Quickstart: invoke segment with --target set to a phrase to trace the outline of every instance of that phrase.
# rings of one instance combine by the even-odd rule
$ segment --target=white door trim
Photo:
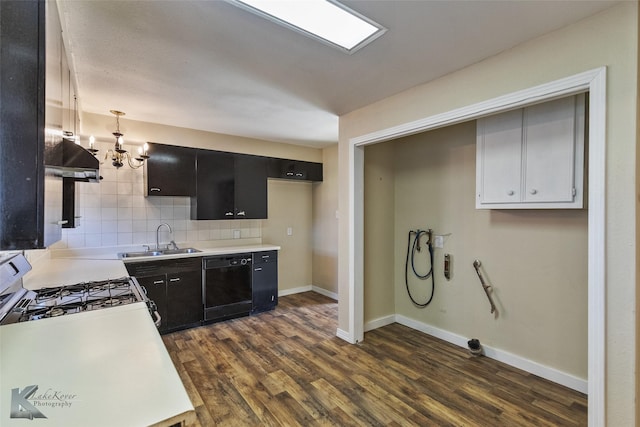
[[[349,331],[341,331],[340,337],[352,343],[360,342],[364,336],[363,303],[364,299],[363,278],[364,146],[390,140],[476,119],[480,117],[540,102],[584,92],[589,92],[588,229],[588,413],[589,427],[605,426],[605,330],[606,298],[605,259],[605,202],[606,128],[606,67],[601,67],[551,82],[439,114],[349,139],[349,213],[349,303]]]

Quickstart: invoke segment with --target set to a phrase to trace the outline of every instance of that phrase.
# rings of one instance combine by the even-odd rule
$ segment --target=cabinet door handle
[[[160,192],[161,190],[162,189],[155,187],[150,188],[150,191],[153,192]]]
[[[233,216],[233,212],[227,212],[226,211],[225,216]]]
[[[507,191],[507,195],[512,196],[516,193],[512,190],[508,190],[510,191]]]
[[[154,281],[153,284],[156,285],[162,284],[165,282],[162,280],[156,280],[158,281]]]
[[[256,268],[253,270],[257,272],[258,271],[262,271],[262,268],[260,267]]]
[[[531,189],[530,192],[530,194],[534,195],[537,194],[537,190],[535,189]]]
[[[299,172],[295,174],[297,178],[298,177],[303,177],[303,173],[299,173]]]
[[[239,211],[237,214],[237,216],[244,216],[246,215],[245,211]]]
[[[288,172],[287,171],[286,176],[294,176],[294,173],[292,172]]]
[[[60,221],[56,221],[52,224],[59,225],[64,225],[68,223],[68,220],[58,220]]]
[[[179,282],[180,280],[180,278],[171,278],[170,277],[169,282]]]
[[[270,255],[262,255],[262,259],[266,259],[270,258]]]

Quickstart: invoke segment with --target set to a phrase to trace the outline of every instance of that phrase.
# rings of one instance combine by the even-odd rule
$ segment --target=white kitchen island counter
[[[186,419],[195,419],[195,412],[177,372],[143,302],[128,305],[58,317],[7,325],[0,328],[0,425],[5,426],[48,426],[130,426],[171,425]],[[46,418],[35,417],[30,421],[20,418],[12,418],[11,414],[19,405],[23,408],[22,415],[38,415],[37,411]]]

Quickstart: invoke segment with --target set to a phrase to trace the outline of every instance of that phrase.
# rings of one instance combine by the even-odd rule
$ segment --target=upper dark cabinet
[[[297,180],[316,181],[323,181],[323,167],[322,163],[309,162],[274,158],[269,158],[268,167],[268,177],[273,178]]]
[[[60,59],[59,52],[48,58],[46,38],[60,26],[54,1],[47,4],[43,1],[4,1],[0,2],[0,213],[0,250],[13,250],[43,248],[61,239],[61,222],[62,180],[57,171],[47,168],[44,164],[56,164],[60,160],[45,161],[45,128],[51,120],[45,118],[45,111],[49,112],[49,106],[45,104],[45,76],[49,65],[55,65]],[[55,144],[60,143],[62,138],[49,131],[50,138],[47,152],[55,152]],[[59,78],[47,81],[47,93],[61,84]],[[53,130],[60,130],[54,127],[59,124],[53,119]],[[59,100],[51,99],[51,105],[56,104]],[[61,91],[52,90],[54,97]]]
[[[235,157],[235,215],[237,219],[267,219],[267,158],[258,156],[238,154]]]
[[[191,197],[196,196],[196,157],[197,149],[185,147],[153,143],[149,143],[149,153],[150,157],[145,163],[145,170],[146,196],[184,196]]]
[[[263,157],[206,150],[199,150],[197,157],[197,195],[191,199],[191,219],[200,220],[241,219],[267,219],[267,158]]]

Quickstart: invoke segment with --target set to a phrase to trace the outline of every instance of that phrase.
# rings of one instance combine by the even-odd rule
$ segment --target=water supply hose
[[[405,281],[406,289],[410,299],[417,307],[425,307],[430,304],[433,298],[435,289],[435,280],[433,272],[434,255],[432,241],[432,230],[410,230],[408,234],[408,240],[407,253],[405,265]],[[410,289],[408,277],[409,263],[411,257],[411,268],[415,276],[422,280],[425,280],[431,277],[431,291],[430,296],[426,302],[422,303],[418,302],[413,296]],[[429,271],[426,274],[422,275],[417,272],[415,266],[415,251],[421,252],[420,239],[423,234],[427,236],[427,245],[429,253],[430,267]],[[412,237],[415,233],[415,237],[412,245]]]

